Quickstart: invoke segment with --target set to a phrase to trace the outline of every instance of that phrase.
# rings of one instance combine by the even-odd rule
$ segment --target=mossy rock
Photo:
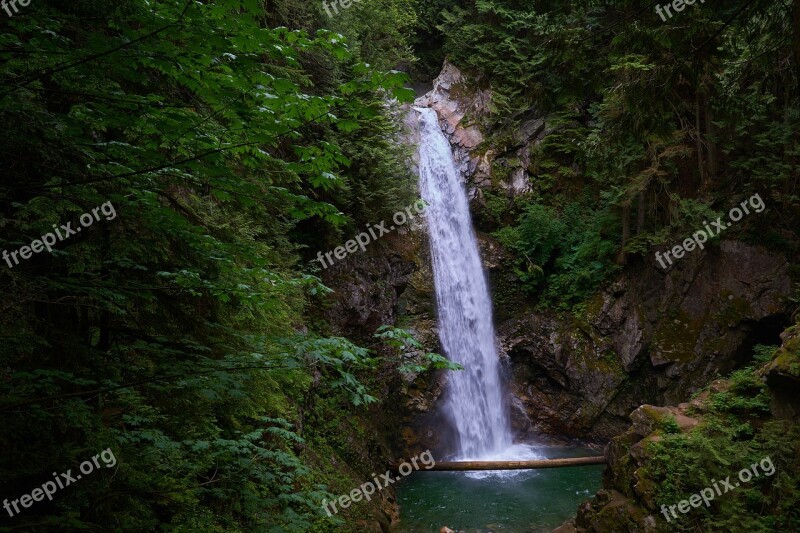
[[[583,508],[584,514],[579,516],[577,524],[582,527],[589,526],[585,519],[590,518],[591,522],[590,531],[617,532],[648,532],[662,531],[657,529],[657,523],[654,518],[650,516],[647,510],[617,491],[610,491],[602,490],[597,493],[596,501],[600,506],[594,505],[589,509]]]
[[[662,364],[671,362],[686,363],[694,359],[696,355],[695,351],[704,321],[693,317],[682,311],[678,311],[672,319],[666,319],[661,321],[654,332],[651,347],[651,358],[655,364]]]

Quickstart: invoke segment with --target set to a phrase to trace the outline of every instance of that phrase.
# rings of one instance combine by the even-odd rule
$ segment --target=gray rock
[[[790,278],[786,259],[757,246],[724,240],[718,248],[697,252],[666,273],[653,263],[628,267],[618,280],[595,298],[584,317],[535,312],[522,308],[503,319],[497,327],[501,345],[512,361],[514,391],[526,407],[535,428],[546,433],[559,433],[604,441],[627,428],[627,414],[642,404],[664,405],[679,403],[720,374],[724,375],[745,362],[750,355],[750,347],[757,343],[776,340],[790,313]]]

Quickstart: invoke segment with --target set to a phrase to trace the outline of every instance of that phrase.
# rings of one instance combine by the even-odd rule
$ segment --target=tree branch
[[[114,53],[125,48],[154,36],[176,25],[181,23],[191,5],[193,4],[194,0],[189,0],[177,20],[169,24],[133,40],[129,41],[118,46],[95,55],[87,56],[72,62],[55,66],[43,71],[36,75],[12,87],[0,96],[2,98],[15,91],[45,76],[48,76],[98,59]]]

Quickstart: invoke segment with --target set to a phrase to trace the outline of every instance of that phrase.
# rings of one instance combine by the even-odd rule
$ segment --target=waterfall
[[[499,357],[496,349],[490,297],[479,254],[464,186],[459,178],[449,143],[441,131],[435,111],[428,108],[415,108],[420,114],[419,166],[421,195],[425,202],[438,310],[439,334],[444,356],[464,366],[464,370],[450,372],[444,407],[459,433],[459,460],[482,459],[496,455],[511,446],[510,425],[501,387]]]

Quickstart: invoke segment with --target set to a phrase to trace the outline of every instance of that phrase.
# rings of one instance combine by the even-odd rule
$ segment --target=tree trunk
[[[646,201],[646,196],[645,191],[641,191],[638,196],[637,215],[637,222],[636,233],[637,235],[641,234],[644,230],[645,217]]]
[[[626,263],[627,255],[625,251],[625,247],[630,237],[630,204],[622,205],[622,243],[618,259],[618,264],[623,265]]]
[[[603,464],[608,463],[603,455],[588,457],[568,458],[541,460],[513,461],[470,461],[448,462],[437,462],[427,470],[444,471],[485,470],[508,470],[581,466]]]
[[[704,102],[705,120],[705,135],[707,150],[707,171],[708,177],[712,179],[715,178],[718,172],[718,160],[717,145],[713,138],[715,134],[715,128],[713,122],[713,114],[709,100],[707,97]]]
[[[794,33],[793,40],[793,47],[795,63],[795,68],[797,72],[800,72],[800,0],[794,0],[792,7],[792,20]],[[800,93],[800,84],[794,88]]]
[[[701,125],[701,114],[702,102],[701,89],[699,86],[696,91],[695,128],[696,144],[696,148],[701,186],[706,185],[706,177],[704,164]]]

